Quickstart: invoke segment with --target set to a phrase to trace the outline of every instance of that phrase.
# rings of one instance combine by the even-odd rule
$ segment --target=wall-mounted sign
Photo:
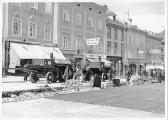
[[[100,38],[88,38],[86,42],[87,42],[87,45],[98,45],[100,40]]]

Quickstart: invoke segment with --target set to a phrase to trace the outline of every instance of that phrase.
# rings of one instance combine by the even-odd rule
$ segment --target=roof
[[[113,24],[119,26],[124,27],[124,24],[117,19],[115,21],[109,18],[106,19],[106,24]]]

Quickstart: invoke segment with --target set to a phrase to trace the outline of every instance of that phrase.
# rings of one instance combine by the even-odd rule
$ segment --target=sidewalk
[[[2,77],[2,90],[3,92],[23,90],[38,89],[39,89],[43,86],[47,85],[47,83],[45,79],[46,78],[40,78],[40,80],[36,83],[31,83],[30,81],[26,81],[26,83],[23,79],[23,76],[4,76],[6,77]],[[61,83],[52,83],[54,84],[50,84],[49,86],[54,87],[61,87]]]

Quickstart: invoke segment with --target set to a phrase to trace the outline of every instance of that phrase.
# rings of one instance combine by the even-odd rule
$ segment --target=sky
[[[165,1],[163,0],[98,0],[98,2],[96,3],[102,4],[106,4],[110,10],[111,10],[118,15],[116,16],[123,20],[127,18],[128,14],[128,10],[129,11],[129,15],[132,20],[132,24],[135,25],[136,25],[142,29],[158,33],[165,29]]]

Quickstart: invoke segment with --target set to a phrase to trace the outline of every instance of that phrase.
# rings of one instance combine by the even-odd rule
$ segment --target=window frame
[[[48,26],[49,25],[45,25],[44,28],[44,40],[47,41],[51,41],[51,29],[50,25]],[[49,40],[48,38],[46,39],[45,40],[46,36],[46,29],[48,29],[49,33],[48,31],[49,35],[48,33]]]
[[[93,28],[94,28],[94,21],[93,17],[88,17],[88,27]]]
[[[82,14],[81,13],[78,13],[76,14],[76,25],[81,25],[82,24]],[[78,20],[80,20],[78,21]],[[78,19],[79,18],[79,19]]]
[[[110,41],[107,41],[107,54],[111,54],[111,50],[112,46]],[[110,47],[109,48],[109,46],[110,46]]]
[[[114,39],[117,40],[118,40],[118,29],[116,28],[114,28]]]
[[[68,44],[68,35],[66,34],[62,34],[62,48],[68,48],[69,47]],[[65,38],[67,39],[64,39]]]
[[[20,18],[14,17],[12,19],[12,36],[19,37],[23,36],[22,35],[22,18],[18,17]],[[14,20],[16,20],[18,21],[16,22],[20,21],[20,28],[19,26],[20,30],[20,33],[18,34],[14,34]],[[17,23],[17,24],[18,24],[19,23]]]
[[[98,23],[98,30],[102,30],[103,28],[103,20],[100,20],[99,18]]]
[[[52,12],[53,6],[51,2],[46,2],[45,5],[45,11],[47,14],[51,14],[52,16],[53,10]]]
[[[116,55],[118,53],[118,43],[115,42],[114,45],[114,55]],[[116,45],[117,47],[115,47]]]
[[[63,9],[63,21],[66,22],[70,22],[70,11],[67,9]]]
[[[33,2],[29,3],[29,8],[32,9],[36,9],[37,11],[38,7],[38,2]]]
[[[107,38],[111,39],[111,28],[109,27],[107,27]],[[109,37],[109,35],[110,35],[110,36]]]
[[[37,38],[37,22],[30,20],[28,20],[28,38],[35,39]],[[30,36],[30,30],[29,32],[30,28],[30,24],[35,24],[35,35],[34,36]]]

